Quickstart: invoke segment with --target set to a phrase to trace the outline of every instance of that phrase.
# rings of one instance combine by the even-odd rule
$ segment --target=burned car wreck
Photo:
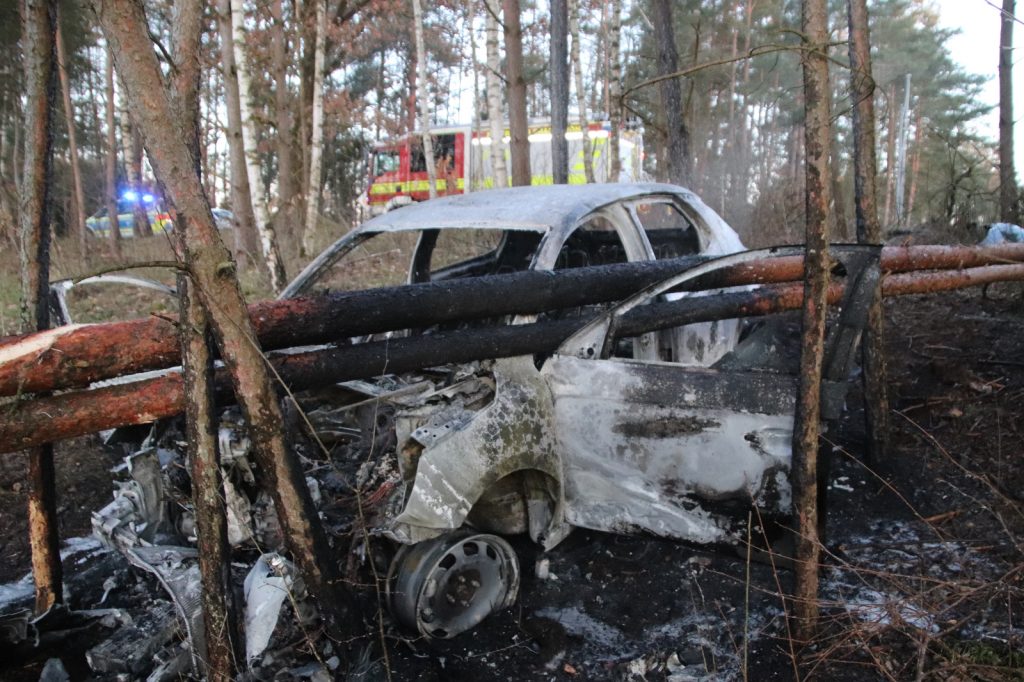
[[[430,368],[301,391],[286,400],[289,434],[306,468],[309,489],[334,537],[338,558],[353,578],[370,565],[385,578],[385,601],[397,626],[426,638],[453,638],[516,600],[520,575],[518,557],[505,536],[525,534],[546,551],[554,548],[576,527],[612,533],[645,534],[701,544],[728,545],[744,536],[751,507],[767,518],[788,516],[792,506],[789,471],[797,379],[791,320],[719,320],[680,327],[652,320],[675,301],[710,294],[681,291],[685,284],[717,270],[768,256],[802,254],[799,248],[744,253],[734,232],[691,193],[668,185],[535,188],[466,195],[402,209],[369,222],[327,250],[283,294],[288,297],[330,288],[347,260],[370,278],[400,277],[412,282],[497,273],[509,268],[546,270],[701,253],[719,257],[648,287],[609,308],[555,311],[551,316],[579,318],[579,328],[553,352]],[[188,634],[193,666],[201,667],[203,644],[190,491],[180,424],[155,424],[140,445],[136,440],[112,503],[94,514],[94,534],[158,579],[170,594]],[[316,619],[295,570],[279,553],[283,541],[270,497],[259,488],[244,423],[233,408],[222,413],[219,441],[230,541],[250,567],[244,581],[247,662],[254,663],[268,647],[281,608],[290,605],[299,621]],[[878,248],[844,247],[837,249],[833,275],[845,285],[844,299],[831,324],[826,353],[823,413],[830,420],[840,411],[871,292],[878,282]],[[406,240],[404,271],[381,262],[400,253],[396,240]],[[430,333],[431,328],[395,332],[396,337]],[[378,252],[365,248],[374,238],[386,241]],[[501,319],[488,324],[518,324],[524,319]]]

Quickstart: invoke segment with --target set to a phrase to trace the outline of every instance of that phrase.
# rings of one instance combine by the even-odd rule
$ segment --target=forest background
[[[513,6],[521,19],[527,108],[531,120],[551,113],[550,28],[547,3],[456,0],[427,4],[417,24],[411,3],[395,0],[274,0],[266,4],[222,0],[204,17],[200,130],[203,180],[210,197],[235,214],[234,250],[248,295],[267,295],[295,274],[303,261],[358,222],[367,181],[367,158],[374,144],[417,129],[424,102],[431,124],[488,124],[492,94],[504,116],[507,85],[501,18]],[[687,144],[684,182],[738,230],[748,246],[801,241],[803,226],[803,110],[799,56],[800,6],[795,0],[689,0],[673,3],[672,41],[677,49],[682,101],[678,116],[666,117],[654,78],[659,72],[655,1],[627,0],[611,3],[575,0],[570,5],[570,122],[612,120],[644,132],[647,172],[652,179],[668,179],[667,121],[683,128]],[[997,144],[978,132],[978,120],[992,109],[978,97],[986,77],[965,72],[950,56],[951,29],[942,28],[938,7],[929,0],[874,0],[870,5],[877,115],[879,214],[886,228],[942,227],[952,241],[977,241],[981,225],[998,217],[999,180]],[[91,14],[76,0],[60,2],[61,87],[54,127],[53,229],[55,234],[54,278],[80,274],[116,261],[161,259],[167,239],[107,243],[91,236],[82,223],[129,187],[153,187],[138,133],[127,112],[121,86],[109,71],[109,52]],[[0,8],[0,239],[14,245],[13,221],[24,153],[20,19],[16,2]],[[833,239],[853,239],[853,175],[845,2],[830,2],[834,186]],[[154,1],[149,8],[154,41],[169,45],[172,3]],[[0,286],[0,334],[12,331],[18,288]],[[417,26],[425,36],[426,88],[418,83]],[[991,52],[994,80],[997,45],[977,46]],[[145,221],[137,220],[137,236],[146,236]]]

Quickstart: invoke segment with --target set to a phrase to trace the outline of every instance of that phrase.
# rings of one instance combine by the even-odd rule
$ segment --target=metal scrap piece
[[[194,669],[198,672],[203,672],[206,655],[205,626],[202,613],[201,582],[198,560],[198,550],[191,548],[158,546],[129,548],[126,552],[126,556],[131,564],[156,576],[169,595],[186,630]]]

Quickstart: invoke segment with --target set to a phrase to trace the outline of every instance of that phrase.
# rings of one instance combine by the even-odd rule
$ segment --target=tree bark
[[[306,206],[305,227],[301,243],[300,256],[307,257],[313,254],[313,242],[319,220],[323,146],[324,132],[323,128],[324,108],[324,63],[326,44],[327,19],[326,0],[316,0],[316,32],[314,52],[314,73],[312,89],[312,126],[310,146],[309,184],[306,190]]]
[[[254,108],[252,104],[251,79],[243,48],[245,34],[243,29],[244,13],[241,0],[228,0],[230,10],[231,32],[234,55],[234,63],[238,81],[242,142],[253,216],[261,247],[262,255],[269,273],[271,289],[277,294],[287,283],[286,273],[269,213],[263,194],[259,155],[257,148],[257,132]]]
[[[806,253],[799,389],[794,428],[792,473],[796,528],[796,574],[793,615],[795,622],[795,637],[802,642],[810,641],[815,632],[818,618],[819,512],[817,503],[818,481],[818,450],[821,386],[829,257],[828,250],[828,229],[831,183],[829,156],[830,140],[827,7],[826,0],[802,0],[802,28],[806,49],[801,54],[805,115],[805,169]]]
[[[924,130],[923,123],[923,115],[919,107],[915,121],[915,132],[910,175],[911,179],[908,194],[906,214],[908,219],[912,219],[919,182],[923,134]]]
[[[118,261],[122,258],[121,239],[118,211],[118,196],[116,182],[117,145],[116,138],[115,113],[114,66],[112,55],[108,44],[106,56],[106,139],[105,180],[106,202],[109,232],[108,236],[113,254]]]
[[[568,57],[568,0],[550,0],[550,61],[551,97],[551,142],[552,176],[554,184],[567,184],[569,171],[568,144],[566,137],[568,118],[569,90]],[[586,128],[582,132],[586,136]]]
[[[849,51],[851,70],[851,95],[854,104],[853,109],[855,212],[857,239],[859,243],[881,244],[882,237],[878,214],[876,186],[877,169],[875,140],[874,83],[871,64],[869,23],[866,0],[848,0],[848,20],[850,36]],[[882,305],[881,286],[879,281],[868,315],[868,323],[862,342],[863,378],[866,408],[865,413],[869,445],[869,454],[874,461],[879,461],[887,449],[888,433],[888,401],[883,329],[884,321]]]
[[[582,135],[582,149],[584,173],[587,183],[594,183],[595,179],[593,167],[593,147],[589,134],[589,121],[587,115],[587,100],[582,71],[580,48],[579,15],[580,9],[579,0],[569,0],[569,30],[571,38],[571,53],[570,58],[572,71],[574,75],[580,126]],[[612,181],[614,169],[610,158],[607,165],[608,173],[607,181]],[[609,136],[614,136],[615,160],[618,152],[618,133]],[[612,146],[610,140],[609,151]]]
[[[677,78],[666,78],[659,83],[660,103],[665,129],[667,162],[665,166],[668,182],[686,187],[689,183],[689,147],[688,132],[682,109],[681,88]],[[657,70],[659,76],[666,76],[678,71],[678,53],[676,48],[671,0],[653,0],[653,16],[655,39],[658,51]]]
[[[502,96],[498,39],[499,28],[498,15],[500,8],[497,0],[485,0],[486,54],[487,62],[486,79],[488,119],[491,142],[490,153],[495,187],[503,188],[509,185],[505,156],[505,145],[504,141],[505,125],[504,109],[502,105]]]
[[[256,460],[264,475],[283,529],[285,540],[309,587],[323,610],[332,635],[344,637],[358,634],[350,596],[342,587],[327,537],[311,500],[302,468],[281,434],[282,414],[248,316],[229,253],[221,241],[202,185],[195,171],[196,161],[188,147],[180,118],[171,114],[175,106],[164,85],[160,66],[149,39],[145,14],[141,0],[94,0],[92,4],[107,41],[111,44],[132,110],[141,128],[149,157],[175,208],[186,216],[189,239],[185,240],[185,256],[198,297],[209,312],[216,341],[248,425]]]
[[[290,225],[293,221],[295,197],[294,160],[293,148],[294,142],[290,90],[288,85],[287,72],[288,35],[283,14],[282,0],[272,0],[271,11],[273,21],[271,33],[273,69],[275,84],[275,100],[277,131],[278,175],[278,199],[280,206],[281,225]]]
[[[887,116],[886,159],[887,165],[885,205],[884,210],[883,225],[887,227],[891,226],[892,207],[896,183],[896,124],[897,120],[896,105],[896,84],[891,84],[889,89],[887,103]]]
[[[179,276],[182,319],[186,322],[180,326],[183,361],[184,403],[189,460],[191,464],[192,495],[197,527],[197,544],[203,589],[201,595],[206,637],[206,671],[206,679],[227,682],[232,679],[235,644],[233,635],[238,631],[230,577],[231,561],[225,509],[221,493],[223,485],[216,433],[216,415],[213,388],[213,364],[209,349],[210,337],[206,311],[189,289],[187,276]]]
[[[510,128],[511,180],[513,186],[529,186],[531,182],[527,111],[527,90],[523,70],[522,32],[519,0],[502,0],[506,62],[506,81],[508,89],[508,101]]]
[[[22,6],[22,39],[25,46],[25,136],[24,169],[19,190],[20,254],[22,289],[22,316],[25,329],[45,330],[49,328],[50,209],[52,176],[52,124],[57,75],[55,45],[56,17],[56,1],[28,0]],[[63,601],[62,574],[56,506],[55,473],[52,444],[39,443],[29,450],[28,491],[28,527],[35,595],[35,613],[41,614]]]
[[[642,288],[703,261],[702,256],[678,259],[573,269],[559,272],[521,272],[497,276],[428,283],[251,304],[247,309],[262,349],[267,350],[335,342],[342,339],[397,330],[516,314],[531,314],[619,300]],[[129,321],[58,329],[49,333],[0,338],[0,396],[86,387],[93,383],[118,376],[175,366],[181,362],[172,320],[150,317]],[[880,264],[886,276],[921,270],[979,268],[996,264],[1024,262],[1024,245],[1011,244],[986,248],[957,246],[884,247]],[[694,283],[694,290],[797,281],[803,276],[803,258],[775,258],[724,271]]]
[[[188,460],[191,464],[193,505],[195,510],[202,591],[201,596],[205,630],[204,670],[197,671],[211,681],[228,682],[232,681],[236,647],[233,635],[238,630],[230,583],[230,557],[225,506],[221,491],[220,464],[216,434],[216,410],[212,388],[213,368],[207,312],[190,290],[188,276],[179,272],[178,281],[181,325],[179,331],[183,370]],[[200,72],[198,59],[202,29],[202,8],[190,0],[182,0],[176,4],[172,28],[174,71],[172,94],[193,160],[195,177],[201,183],[199,105]],[[184,254],[186,271],[193,266],[187,244],[191,220],[176,210],[178,252]]]
[[[129,183],[137,195],[133,208],[134,218],[134,232],[136,236],[147,237],[152,236],[152,229],[147,210],[144,204],[142,193],[142,165],[144,152],[141,135],[136,125],[130,125],[130,157],[128,165]]]
[[[1000,213],[1002,222],[1018,224],[1019,199],[1014,164],[1014,149],[1013,86],[1012,76],[1013,62],[1013,33],[1015,14],[1015,0],[1002,0],[999,64],[998,68],[1000,97],[999,110],[999,156],[1000,178]]]
[[[431,132],[430,99],[428,95],[427,78],[427,58],[424,40],[424,27],[421,0],[412,0],[413,10],[414,30],[419,98],[420,126],[421,138],[428,180],[428,189],[429,199],[437,198],[437,178],[433,145],[433,139]]]
[[[611,63],[609,88],[610,112],[609,158],[608,163],[609,173],[607,182],[619,182],[621,173],[620,142],[621,131],[624,124],[622,94],[622,69],[620,49],[621,29],[622,0],[612,0],[610,9],[611,19],[609,42],[609,59]]]
[[[56,27],[56,39],[57,60],[68,139],[70,162],[72,172],[73,190],[72,196],[75,213],[75,225],[79,246],[80,253],[83,260],[87,257],[88,249],[88,229],[86,223],[85,203],[76,134],[74,110],[70,92],[70,83],[67,71],[67,63],[59,15]]]
[[[249,260],[258,257],[260,250],[252,209],[253,205],[248,181],[242,132],[242,120],[237,72],[235,68],[231,14],[231,0],[217,0],[217,17],[221,46],[221,57],[228,125],[225,131],[230,165],[230,193],[235,234],[234,255],[240,269],[244,270]]]

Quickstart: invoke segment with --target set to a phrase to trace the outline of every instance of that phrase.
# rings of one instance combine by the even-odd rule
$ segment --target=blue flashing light
[[[154,196],[148,193],[143,195],[143,201],[146,203],[152,203],[154,200]]]
[[[136,192],[132,190],[127,190],[122,194],[122,199],[126,201],[135,201],[139,198]]]

